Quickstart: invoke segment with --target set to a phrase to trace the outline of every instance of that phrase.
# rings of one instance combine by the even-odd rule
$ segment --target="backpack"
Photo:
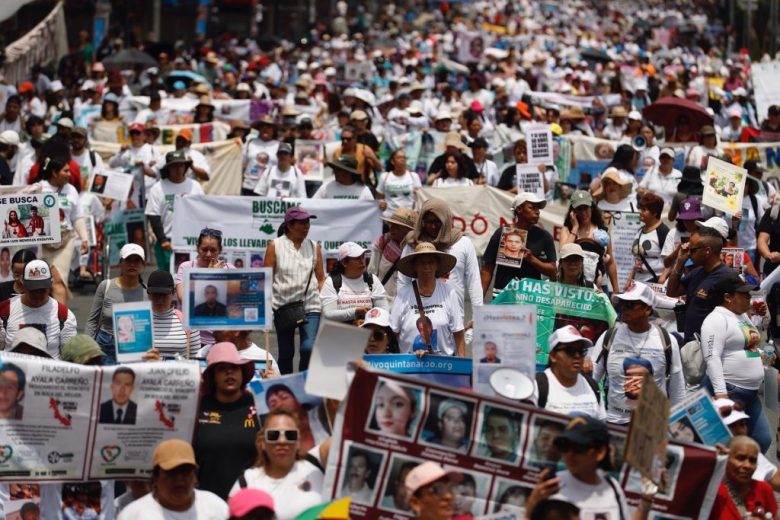
[[[337,296],[339,292],[342,285],[342,273],[332,273],[330,276],[332,280],[333,286]],[[373,292],[373,275],[364,270],[363,277],[363,281],[368,285],[370,293]]]
[[[0,321],[2,321],[3,329],[7,331],[7,326],[10,315],[10,306],[11,300],[7,299],[0,302]],[[68,318],[68,307],[57,300],[57,316],[59,323],[59,330],[62,331]],[[61,336],[60,334],[60,347],[61,345]]]
[[[656,328],[659,332],[664,350],[665,362],[665,376],[667,379],[670,377],[672,361],[671,339],[669,333],[665,329],[654,324],[650,325]],[[602,363],[606,373],[606,367],[607,359],[612,342],[616,334],[617,327],[612,327],[605,333],[601,351],[596,359],[596,363]]]
[[[538,391],[538,397],[537,406],[540,408],[545,408],[549,392],[549,381],[546,372],[537,372],[535,375]],[[585,379],[595,394],[598,402],[600,403],[601,394],[597,383],[589,375],[581,374]]]

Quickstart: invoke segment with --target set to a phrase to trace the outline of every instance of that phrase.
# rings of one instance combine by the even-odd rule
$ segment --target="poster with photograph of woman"
[[[511,226],[504,226],[502,230],[502,234],[500,239],[498,253],[496,259],[496,264],[511,267],[520,267],[522,264],[527,238],[527,230],[525,230]]]
[[[516,514],[518,518],[526,518],[526,505],[528,498],[531,494],[532,488],[521,485],[516,481],[508,479],[504,479],[498,478],[494,484],[493,489],[494,489],[490,504],[490,513],[505,513]]]
[[[374,390],[373,407],[366,425],[366,430],[386,436],[411,440],[415,438],[424,406],[424,391],[418,387],[380,378]]]
[[[420,443],[432,445],[436,447],[465,453],[470,445],[475,407],[474,401],[451,397],[447,395],[430,392],[424,428],[419,440]]]
[[[387,457],[386,452],[354,443],[347,443],[341,465],[342,471],[339,497],[350,496],[353,503],[361,504],[369,506],[373,506],[380,481],[380,477],[383,473],[385,461]]]

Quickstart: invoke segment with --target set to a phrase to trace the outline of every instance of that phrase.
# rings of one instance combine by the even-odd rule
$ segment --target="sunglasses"
[[[220,238],[224,235],[223,234],[220,230],[215,229],[206,227],[207,228],[203,228],[200,232],[200,236],[208,236],[213,237]]]
[[[377,329],[373,331],[371,335],[371,339],[375,341],[380,341],[387,337],[387,332],[381,329]]]
[[[265,440],[270,443],[286,442],[290,442],[290,443],[298,441],[299,433],[298,429],[290,430],[286,430],[270,429],[265,431]],[[281,439],[283,435],[284,439]]]
[[[575,346],[566,346],[568,347],[558,349],[558,351],[564,352],[567,356],[572,358],[576,357],[580,357],[584,358],[587,354],[587,349],[579,348]]]

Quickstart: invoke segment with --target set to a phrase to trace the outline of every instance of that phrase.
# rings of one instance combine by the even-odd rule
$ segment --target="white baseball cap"
[[[13,130],[4,130],[0,135],[0,143],[7,145],[19,146],[20,140],[19,136],[17,132]]]
[[[655,307],[655,292],[649,287],[643,283],[639,282],[634,282],[630,289],[623,293],[615,295],[617,299],[625,301],[640,301],[651,307]]]
[[[374,307],[367,312],[366,313],[364,322],[359,326],[364,327],[368,325],[376,325],[382,327],[390,327],[390,313],[386,310],[378,307]]]
[[[56,122],[56,126],[59,126],[64,128],[73,129],[75,125],[71,119],[67,117],[62,117]]]
[[[26,344],[36,349],[45,355],[45,357],[51,358],[51,354],[48,352],[47,345],[47,339],[44,333],[34,327],[27,326],[19,330],[14,337],[9,350],[12,352],[16,350],[21,344]]]
[[[573,243],[569,243],[564,245],[560,249],[560,259],[562,260],[571,256],[578,256],[582,258],[586,257],[582,248],[579,244]]]
[[[728,237],[729,229],[728,225],[724,219],[720,217],[712,217],[703,222],[699,221],[695,222],[697,226],[701,227],[705,227],[713,229],[719,233],[725,241]]]
[[[640,112],[635,110],[631,110],[628,115],[628,119],[633,120],[641,121],[642,120],[642,116]]]
[[[120,258],[125,259],[133,255],[141,256],[141,259],[145,261],[145,253],[144,249],[140,245],[133,243],[128,243],[123,246],[120,251]]]
[[[25,266],[23,278],[23,286],[28,290],[33,290],[53,287],[52,286],[52,278],[49,265],[44,260],[32,260]]]
[[[578,329],[571,325],[567,325],[554,331],[549,337],[549,345],[550,351],[554,350],[558,345],[578,342],[582,342],[588,349],[593,346],[592,341],[582,335]]]
[[[343,261],[345,259],[349,257],[354,258],[360,257],[369,250],[363,248],[354,242],[344,242],[339,248],[338,253],[338,257],[339,261]]]
[[[667,155],[670,157],[675,158],[676,156],[674,149],[670,147],[665,147],[660,150],[659,156],[660,158],[660,155]]]
[[[512,207],[513,212],[521,205],[526,202],[531,202],[537,204],[541,204],[541,209],[545,208],[547,201],[543,198],[534,193],[526,192],[519,192],[513,200]]]

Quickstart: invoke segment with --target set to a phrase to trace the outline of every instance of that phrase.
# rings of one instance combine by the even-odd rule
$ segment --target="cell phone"
[[[538,465],[541,473],[545,469],[549,470],[547,475],[544,479],[544,481],[551,480],[557,476],[557,472],[558,466],[557,462],[548,461],[544,462],[540,462]]]

